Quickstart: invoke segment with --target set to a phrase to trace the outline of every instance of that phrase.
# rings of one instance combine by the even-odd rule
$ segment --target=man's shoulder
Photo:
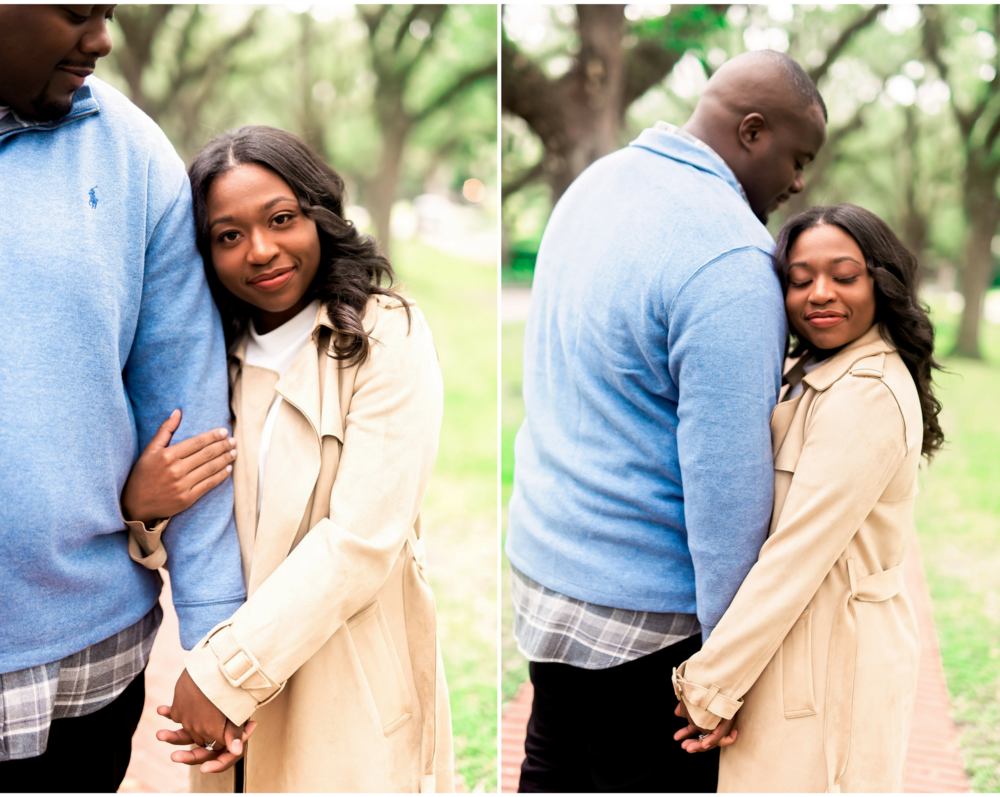
[[[169,140],[155,121],[118,90],[93,75],[87,82],[101,110],[97,117],[103,125],[109,128],[116,140],[124,144],[132,151],[146,155],[152,160],[173,162],[183,168],[183,164]]]

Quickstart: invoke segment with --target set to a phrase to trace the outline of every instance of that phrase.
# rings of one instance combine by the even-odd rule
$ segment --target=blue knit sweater
[[[731,170],[717,155],[676,133],[648,128],[631,145],[594,163],[575,181],[554,208],[539,250],[526,332],[523,388],[526,418],[515,440],[515,467],[506,552],[515,567],[544,586],[571,597],[606,606],[661,612],[697,613],[707,637],[731,601],[765,539],[773,495],[769,417],[777,396],[786,326],[782,294],[769,257],[774,242],[751,211]]]
[[[135,458],[175,407],[185,413],[174,442],[215,427],[229,427],[224,337],[195,246],[190,186],[182,163],[159,128],[118,92],[93,77],[75,95],[72,112],[55,122],[39,124],[8,114],[0,126],[0,322],[0,673],[54,661],[108,637],[140,619],[158,600],[162,580],[130,559],[118,499]],[[183,645],[188,648],[243,603],[245,591],[232,509],[231,481],[170,521],[164,539]]]

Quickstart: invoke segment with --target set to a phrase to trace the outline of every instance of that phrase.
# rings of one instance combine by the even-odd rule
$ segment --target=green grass
[[[396,242],[392,258],[402,281],[402,293],[416,301],[432,329],[444,379],[445,406],[439,453],[422,512],[430,576],[438,609],[438,629],[450,694],[457,769],[468,791],[491,792],[497,787],[497,652],[496,648],[497,406],[496,356],[497,270],[439,252],[415,242]]]
[[[502,530],[505,538],[507,522],[507,508],[513,486],[513,448],[514,438],[524,416],[524,408],[522,396],[522,355],[524,331],[524,323],[509,323],[501,326],[501,383],[502,387],[501,426],[501,472]],[[517,650],[512,631],[513,625],[513,611],[510,596],[510,563],[502,554],[501,639],[501,698],[504,705],[511,700],[527,677],[527,663]]]
[[[982,326],[982,361],[945,357],[942,362],[951,373],[937,376],[937,394],[944,407],[940,420],[948,442],[929,467],[922,468],[916,511],[917,529],[934,610],[935,623],[955,719],[961,731],[961,748],[974,792],[1000,791],[1000,545],[1000,326]],[[938,337],[938,350],[944,354],[953,346],[959,316],[947,312],[939,301],[932,302]]]
[[[959,317],[944,310],[943,296],[931,298],[939,355],[950,373],[936,375],[937,394],[944,406],[941,421],[948,442],[930,466],[922,467],[915,516],[948,688],[953,702],[953,715],[961,730],[961,750],[975,792],[1000,792],[1000,540],[1000,325],[982,325],[982,362],[945,356],[954,345]],[[504,522],[513,479],[513,439],[524,415],[521,397],[523,323],[502,326],[502,458]],[[509,588],[509,564],[503,556],[501,652],[502,656],[502,699],[509,702],[528,672],[513,640]]]

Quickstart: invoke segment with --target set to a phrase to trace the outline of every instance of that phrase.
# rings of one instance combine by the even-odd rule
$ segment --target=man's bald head
[[[785,113],[804,113],[811,105],[818,105],[826,122],[827,108],[815,84],[798,62],[786,54],[768,50],[747,52],[736,56],[725,63],[712,75],[699,102],[717,103],[735,112],[742,110],[741,116],[756,110],[761,111],[766,107]]]
[[[734,57],[721,66],[710,79],[685,130],[707,143],[726,161],[743,186],[755,214],[765,223],[769,213],[792,194],[802,190],[802,168],[813,159],[825,140],[826,107],[814,83],[798,63],[787,55],[771,51],[752,51]]]

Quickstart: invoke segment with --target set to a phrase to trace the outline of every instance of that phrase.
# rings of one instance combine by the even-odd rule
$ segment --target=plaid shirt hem
[[[41,756],[46,750],[51,722],[57,719],[83,716],[96,712],[116,699],[145,668],[154,639],[162,618],[162,610],[158,603],[141,620],[113,636],[59,661],[0,674],[0,762]]]
[[[512,595],[514,607],[514,634],[519,650],[530,662],[562,663],[586,669],[606,669],[656,652],[700,632],[700,626],[696,614],[660,613],[604,607],[560,594],[536,582],[512,566]]]

